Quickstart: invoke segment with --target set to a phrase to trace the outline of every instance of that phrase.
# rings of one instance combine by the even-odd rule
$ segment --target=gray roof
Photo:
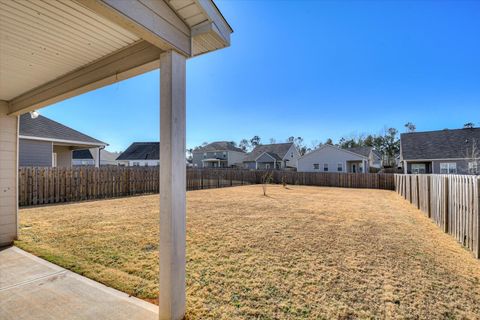
[[[204,152],[223,151],[229,151],[244,152],[243,150],[239,148],[234,146],[232,142],[224,141],[216,141],[218,142],[213,142],[206,145],[207,146],[200,147],[194,150],[193,152]]]
[[[468,153],[471,152],[473,140],[480,146],[480,128],[473,128],[471,129],[460,129],[423,132],[405,133],[401,134],[401,147],[402,157],[404,160],[437,159],[443,159],[466,158]]]
[[[125,151],[118,156],[116,160],[159,160],[159,156],[160,152],[159,149],[160,147],[159,142],[135,142],[130,145]]]
[[[254,162],[259,156],[265,152],[279,160],[283,159],[286,154],[290,148],[294,144],[291,142],[286,143],[273,144],[263,145],[258,145],[245,157],[244,162]]]
[[[343,149],[357,154],[365,157],[369,157],[370,153],[371,152],[373,148],[371,147],[354,147],[350,148],[345,148]]]
[[[72,158],[74,159],[83,160],[93,160],[93,157],[89,149],[84,149],[82,150],[74,150],[72,154]]]
[[[96,145],[107,145],[107,144],[59,123],[41,115],[34,119],[30,116],[29,112],[20,116],[19,132],[20,136],[25,136],[48,139],[59,140],[82,142],[82,143]]]

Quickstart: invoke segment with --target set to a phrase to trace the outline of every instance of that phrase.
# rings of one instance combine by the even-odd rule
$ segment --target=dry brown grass
[[[307,187],[268,186],[268,197],[263,196],[262,186],[253,186],[188,192],[187,243],[187,311],[189,319],[352,319],[356,318],[417,319],[480,319],[480,263],[450,237],[442,232],[416,209],[391,191]],[[137,197],[21,210],[21,238],[17,245],[35,254],[106,284],[142,298],[152,299],[157,296],[157,282],[158,196]]]

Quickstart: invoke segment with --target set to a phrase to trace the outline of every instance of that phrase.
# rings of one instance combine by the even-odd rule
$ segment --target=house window
[[[343,164],[342,163],[338,163],[337,170],[339,172],[343,172]]]
[[[470,174],[478,174],[479,172],[479,162],[473,161],[468,163],[468,169]]]
[[[203,156],[205,159],[207,157],[207,153],[204,153]]]
[[[294,153],[292,152],[291,154],[291,158],[293,158],[294,157]]]
[[[443,174],[456,174],[457,172],[457,168],[456,163],[440,163],[440,173]]]
[[[133,166],[140,166],[140,162],[133,162],[133,164],[132,162]]]
[[[315,170],[319,170],[319,164],[313,164],[314,171]]]
[[[422,163],[421,164],[417,163],[415,163],[411,165],[411,170],[413,174],[425,174],[426,172],[426,165]]]
[[[266,169],[270,169],[270,164],[267,164],[265,165]]]
[[[227,153],[225,152],[223,152],[223,157],[226,157]]]
[[[324,169],[323,170],[324,172],[328,172],[329,170],[328,165],[326,162],[324,165]]]

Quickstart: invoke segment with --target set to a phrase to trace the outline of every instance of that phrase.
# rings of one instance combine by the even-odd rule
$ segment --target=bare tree
[[[470,174],[479,175],[480,173],[480,147],[475,139],[472,139],[471,144],[470,146],[467,146],[466,153],[466,158],[468,162],[468,170]],[[468,140],[467,143],[468,145]]]
[[[246,152],[249,151],[250,151],[251,147],[250,143],[248,139],[242,139],[239,143],[239,148]]]
[[[411,132],[415,132],[416,130],[416,125],[411,122],[407,122],[404,126],[409,133]]]
[[[262,183],[263,195],[266,196],[267,196],[267,188],[268,184],[270,184],[273,180],[273,172],[267,171],[263,174],[262,179]]]

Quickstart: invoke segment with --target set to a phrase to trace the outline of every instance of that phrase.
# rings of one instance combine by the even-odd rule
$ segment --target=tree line
[[[336,142],[329,138],[322,142],[316,140],[307,145],[302,137],[291,136],[282,141],[271,138],[264,143],[261,137],[256,135],[249,139],[245,138],[241,139],[238,143],[234,141],[229,142],[234,146],[239,148],[246,152],[252,151],[256,146],[264,144],[271,144],[286,142],[294,143],[301,155],[303,155],[324,145],[332,145],[340,148],[371,147],[378,151],[389,159],[393,159],[400,151],[400,134],[399,130],[393,127],[385,127],[377,134],[366,134],[343,136]],[[416,132],[416,125],[411,122],[407,122],[404,126],[406,133]],[[473,122],[466,122],[463,127],[467,129],[476,127]],[[186,151],[191,156],[193,151],[208,144],[206,141],[200,146]]]

